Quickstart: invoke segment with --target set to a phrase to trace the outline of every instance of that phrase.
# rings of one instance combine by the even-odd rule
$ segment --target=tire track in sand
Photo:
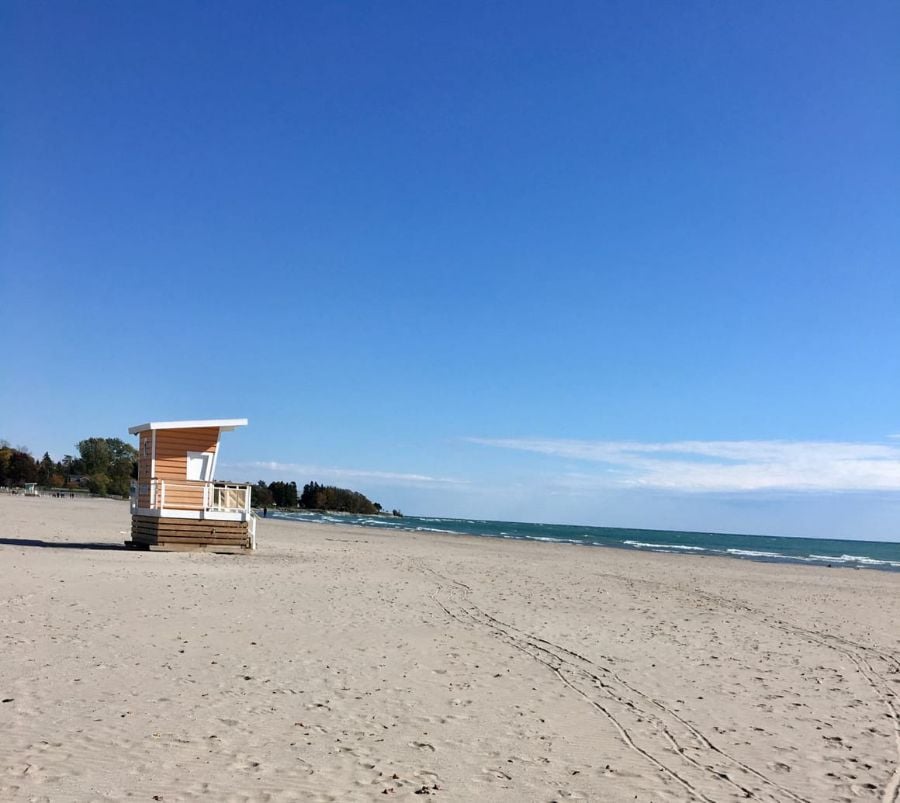
[[[850,659],[884,707],[888,718],[892,721],[895,747],[897,755],[894,768],[883,789],[881,803],[898,803],[900,799],[900,705],[883,671],[876,668],[875,663],[879,662],[888,666],[891,673],[900,677],[900,661],[894,655],[831,633],[825,633],[796,625],[774,617],[741,602],[707,592],[695,591],[694,593],[720,606],[729,608],[739,614],[780,630],[788,635],[808,640],[835,651]]]
[[[693,798],[709,803],[721,800],[726,786],[730,794],[743,798],[800,803],[811,802],[765,774],[741,761],[715,745],[703,732],[661,701],[639,690],[613,670],[565,647],[521,630],[487,613],[472,601],[470,587],[417,561],[416,568],[437,582],[438,591],[429,596],[450,617],[464,626],[482,629],[547,667],[558,679],[608,719],[624,743],[665,776],[685,789]]]

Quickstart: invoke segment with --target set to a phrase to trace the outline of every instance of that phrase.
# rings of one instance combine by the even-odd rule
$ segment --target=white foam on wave
[[[729,554],[741,556],[754,557],[766,557],[783,559],[789,556],[776,552],[749,550],[744,550],[731,548],[726,550]]]
[[[382,520],[383,519],[360,519],[357,523],[364,526],[385,527],[402,527],[406,526],[402,522]]]
[[[622,543],[635,547],[662,550],[675,550],[698,551],[710,551],[706,548],[697,546],[681,545],[663,544],[649,543],[629,540],[626,540]]]
[[[423,527],[416,527],[414,531],[423,532],[432,532],[450,534],[459,534],[452,530],[448,530],[444,529]]]
[[[844,554],[840,556],[832,556],[816,555],[814,554],[809,557],[816,560],[841,563],[858,563],[866,565],[879,565],[895,567],[900,567],[900,562],[886,560],[882,560],[861,556]]]
[[[537,541],[555,543],[561,543],[579,545],[586,543],[585,541],[578,539],[567,539],[554,537],[534,536],[526,536],[525,540]]]
[[[808,559],[835,562],[847,562],[855,560],[854,556],[844,555],[840,556],[811,554]]]
[[[529,541],[534,541],[561,544],[566,544],[582,546],[586,545],[591,546],[603,546],[603,542],[593,542],[580,539],[569,539],[557,537],[536,536],[523,534],[516,534],[505,532],[501,532],[495,535],[475,533],[480,537],[501,538],[510,540]],[[471,533],[460,533],[456,531],[433,530],[436,532],[447,532],[452,534],[469,535]]]

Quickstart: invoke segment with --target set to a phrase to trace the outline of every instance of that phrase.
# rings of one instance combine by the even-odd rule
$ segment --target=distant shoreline
[[[900,572],[900,543],[848,540],[799,538],[682,531],[648,530],[629,528],[593,527],[463,519],[406,516],[397,518],[389,514],[365,515],[331,512],[270,510],[268,518],[276,520],[319,523],[375,529],[522,541],[545,542],[581,546],[595,546],[641,552],[727,558],[764,563],[816,566],[826,568],[873,569],[895,573]]]
[[[324,509],[291,508],[271,507],[256,507],[252,509],[254,514],[261,516],[264,510],[270,514],[274,513],[311,514],[352,517],[353,516],[364,516],[368,518],[383,518],[387,519],[404,518],[403,514],[397,514],[382,511],[378,513],[364,514],[358,514],[345,511],[340,511]]]

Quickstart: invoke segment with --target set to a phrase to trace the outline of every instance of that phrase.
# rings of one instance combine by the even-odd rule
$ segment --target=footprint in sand
[[[483,768],[482,773],[488,776],[492,779],[512,780],[512,776],[499,768],[488,768]]]

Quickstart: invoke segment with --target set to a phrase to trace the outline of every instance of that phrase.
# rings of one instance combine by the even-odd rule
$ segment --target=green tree
[[[87,482],[88,490],[93,494],[101,495],[105,496],[111,492],[109,478],[104,474],[100,473],[96,473],[89,476]]]
[[[274,505],[274,501],[272,493],[264,481],[260,480],[257,484],[251,487],[251,506],[256,508],[265,507],[270,507]]]
[[[293,508],[298,507],[298,502],[297,487],[295,482],[288,483],[281,481],[274,481],[267,486],[272,495],[275,504],[280,507]]]
[[[38,464],[37,482],[42,486],[46,487],[50,485],[51,478],[55,472],[56,465],[47,452],[44,455]]]
[[[338,488],[334,486],[323,486],[311,481],[304,488],[299,501],[299,506],[306,509],[313,509],[362,514],[372,514],[381,511],[381,506],[373,502],[359,492]]]
[[[89,487],[94,493],[127,496],[129,492],[130,482],[136,470],[138,453],[134,447],[118,438],[103,438],[91,437],[77,444],[84,472],[89,475]]]
[[[81,441],[76,444],[83,466],[84,473],[90,475],[104,473],[108,470],[111,460],[111,453],[107,440],[103,438],[92,437]]]
[[[315,482],[309,482],[304,487],[299,500],[299,507],[306,509],[320,509],[324,507],[325,496],[323,487]]]
[[[38,473],[38,464],[28,452],[20,448],[21,449],[12,449],[9,458],[7,480],[9,484],[16,485],[20,485],[26,483],[36,482]]]
[[[84,473],[83,464],[80,458],[75,458],[71,455],[65,455],[60,463],[60,470],[64,478],[66,486],[71,482],[73,475],[78,475]]]

